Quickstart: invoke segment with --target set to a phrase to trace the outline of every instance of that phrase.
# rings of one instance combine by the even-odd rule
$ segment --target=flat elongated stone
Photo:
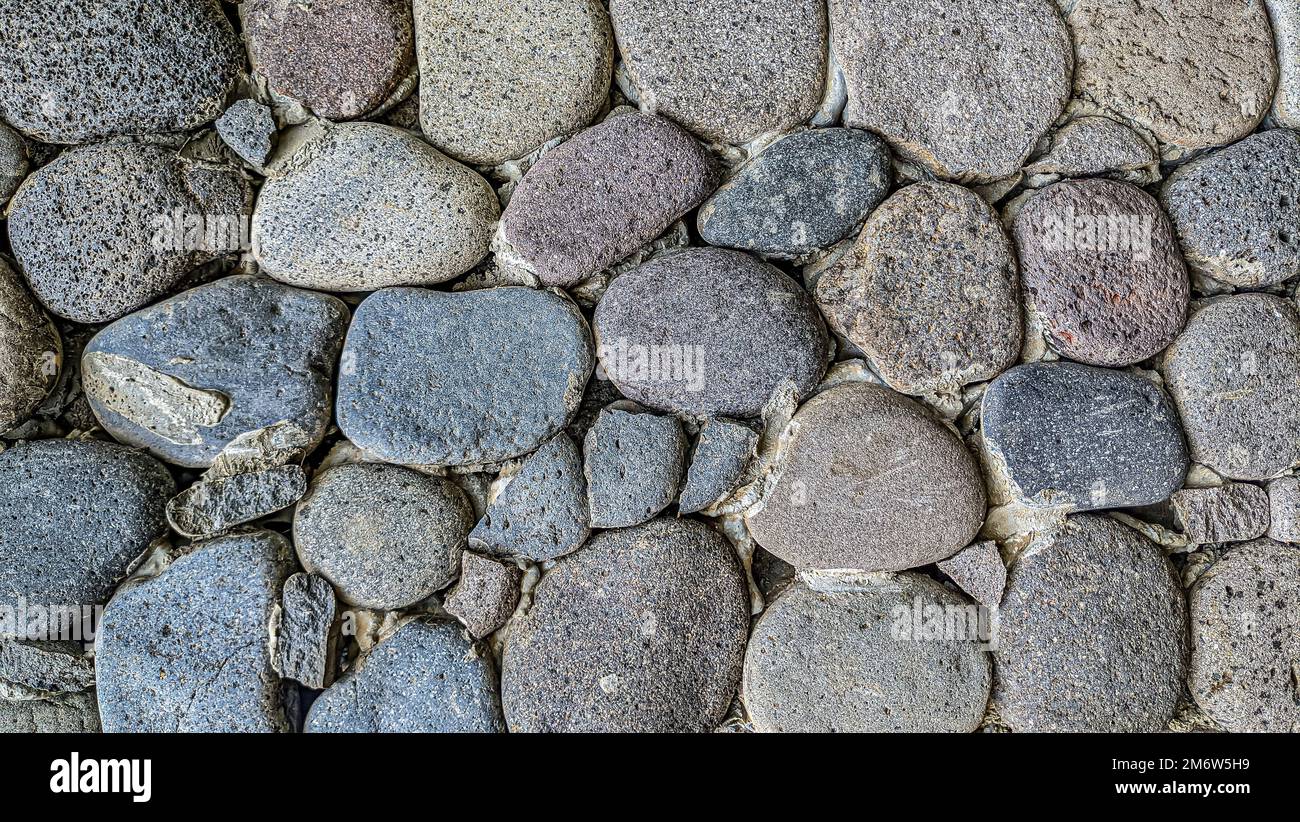
[[[358,123],[331,127],[321,139],[307,145],[263,185],[258,199],[253,228],[257,258],[266,274],[291,285],[330,291],[368,291],[396,285],[424,285],[442,282],[463,274],[485,257],[500,208],[491,187],[475,172],[443,156],[414,134],[380,124]]]
[[[695,513],[712,505],[733,492],[741,480],[744,471],[755,455],[759,438],[757,432],[744,424],[716,418],[707,421],[700,431],[690,463],[685,484],[679,498],[679,510],[681,514]]]
[[[989,379],[1016,361],[1022,335],[1016,265],[1010,243],[993,209],[969,189],[945,183],[920,183],[898,190],[872,213],[852,250],[819,277],[815,291],[817,301],[833,326],[870,357],[877,371],[894,389],[914,395],[956,389],[965,383]]]
[[[1270,511],[1268,537],[1278,542],[1300,543],[1300,479],[1290,476],[1276,479],[1269,482],[1267,488]]]
[[[879,385],[851,382],[829,388],[805,403],[792,418],[773,484],[759,507],[745,515],[752,535],[764,548],[800,568],[852,568],[876,571],[894,571],[921,566],[945,558],[968,544],[984,520],[986,495],[974,459],[956,435],[918,403]]]
[[[29,643],[0,639],[0,700],[31,699],[43,699],[62,694],[83,692],[93,687],[95,679],[93,661],[82,653],[77,642],[45,642]]]
[[[1164,729],[1174,713],[1187,669],[1187,607],[1174,570],[1157,545],[1111,518],[1088,515],[1072,517],[1063,525],[1038,535],[1010,567],[1007,588],[999,611],[998,640],[994,653],[994,701],[1004,721],[1017,731],[1157,732]]]
[[[263,472],[243,473],[196,483],[170,500],[167,506],[168,521],[178,533],[191,537],[208,537],[271,514],[293,505],[306,493],[307,485],[305,474],[299,465],[275,467]]]
[[[295,680],[310,688],[319,689],[326,687],[330,671],[331,631],[337,608],[334,590],[325,578],[314,574],[295,573],[285,581],[282,593],[280,617],[276,627],[274,667],[283,677]]]
[[[1290,128],[1300,128],[1300,5],[1293,0],[1263,0],[1268,12],[1275,42],[1279,74],[1277,90],[1273,101],[1272,116],[1280,125]]]
[[[272,149],[272,141],[277,129],[270,108],[254,100],[242,99],[236,101],[217,119],[215,126],[223,141],[246,162],[256,167],[264,166]]]
[[[678,218],[701,203],[719,182],[716,164],[700,144],[666,119],[635,113],[617,115],[578,134],[546,154],[521,180],[503,213],[500,233],[522,265],[548,285],[569,285],[604,269],[659,236]]]
[[[1086,177],[1095,175],[1120,176],[1125,172],[1151,168],[1159,162],[1158,153],[1149,142],[1130,127],[1104,116],[1083,116],[1068,121],[1052,134],[1051,143],[1045,155],[1025,168],[1031,173],[1057,174],[1066,177]]]
[[[101,727],[97,707],[95,692],[91,690],[42,700],[0,700],[0,734],[16,733],[20,734],[39,733],[84,734],[101,733]]]
[[[501,689],[505,713],[511,732],[703,732],[713,730],[722,719],[738,688],[749,621],[748,593],[733,549],[724,538],[702,522],[661,518],[634,528],[601,532],[582,550],[561,560],[535,587],[531,609],[511,627],[504,652]]]
[[[1279,475],[1300,464],[1300,395],[1290,387],[1300,382],[1300,320],[1290,303],[1268,294],[1240,294],[1211,302],[1192,315],[1184,331],[1167,350],[1162,366],[1167,388],[1179,410],[1193,460],[1206,465],[1225,477],[1242,480],[1263,480]]]
[[[29,169],[28,151],[23,137],[6,125],[0,122],[0,213],[5,208],[11,196],[25,177]]]
[[[335,297],[288,287],[269,280],[248,276],[232,276],[198,287],[126,317],[101,330],[86,347],[82,360],[84,390],[99,421],[117,440],[147,449],[164,460],[189,467],[206,467],[237,437],[287,420],[306,432],[313,444],[320,442],[330,421],[331,382],[348,317],[347,307]]]
[[[267,732],[288,730],[280,695],[280,680],[272,667],[269,625],[285,579],[292,569],[291,548],[284,538],[269,531],[256,531],[203,542],[157,576],[120,589],[106,609],[95,644],[98,699],[105,732]]]
[[[516,608],[520,595],[520,571],[513,565],[465,552],[461,558],[461,576],[455,587],[448,593],[443,604],[445,610],[460,621],[475,638],[481,639],[504,625]]]
[[[10,430],[25,420],[39,405],[56,383],[62,363],[62,341],[57,329],[15,272],[0,258],[0,340],[0,433]]]
[[[190,130],[217,117],[245,59],[239,41],[218,0],[55,0],[45,3],[10,2],[0,9],[0,118],[42,142],[67,144],[88,142],[113,136]]]
[[[991,541],[981,541],[968,546],[949,558],[938,563],[939,570],[948,575],[964,591],[986,608],[995,609],[999,607],[1005,588],[1007,573],[997,545]]]
[[[598,0],[531,0],[527,5],[508,0],[415,0],[417,49],[420,66],[420,126],[433,145],[466,163],[493,165],[524,156],[555,137],[567,136],[588,125],[607,101],[614,48],[607,11]]]
[[[1028,505],[1088,510],[1145,505],[1163,501],[1182,486],[1188,467],[1187,450],[1173,403],[1153,382],[1133,374],[1063,362],[1033,363],[1014,368],[993,382],[984,395],[981,413],[981,430],[984,444],[1007,479],[1014,497]]]
[[[1222,486],[1178,491],[1170,498],[1177,518],[1186,536],[1195,543],[1221,543],[1251,540],[1264,535],[1269,529],[1269,499],[1265,491],[1258,486],[1246,483],[1229,483]]]
[[[615,278],[596,308],[593,323],[602,373],[627,397],[650,407],[700,416],[757,416],[777,391],[792,382],[797,396],[807,396],[825,372],[829,341],[813,301],[797,282],[774,267],[744,253],[721,249],[699,248],[667,254]]]
[[[490,658],[475,653],[455,623],[416,621],[407,624],[377,645],[313,703],[304,729],[310,733],[441,733],[500,732],[505,731]]]
[[[645,522],[663,510],[676,498],[685,469],[686,438],[676,418],[608,407],[601,412],[594,426],[587,432],[584,443],[584,465],[592,527],[600,528],[628,527]]]
[[[588,326],[574,304],[562,295],[521,287],[502,287],[453,294],[412,288],[385,289],[372,294],[357,308],[344,350],[337,408],[338,424],[351,441],[386,460],[397,463],[451,465],[490,463],[527,454],[566,425],[576,412],[595,363]]]
[[[918,574],[901,574],[863,588],[821,593],[797,582],[770,604],[756,624],[745,655],[743,701],[756,731],[807,733],[856,732],[971,732],[980,724],[985,712],[991,682],[990,659],[980,643],[976,606],[933,581]],[[970,618],[969,634],[928,636],[925,624],[912,618],[917,609],[939,609],[941,613]]]

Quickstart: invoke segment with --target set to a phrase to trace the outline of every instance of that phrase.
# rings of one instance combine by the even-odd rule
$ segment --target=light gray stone
[[[1155,167],[1159,161],[1158,151],[1132,128],[1107,117],[1092,115],[1071,119],[1052,134],[1050,144],[1045,154],[1026,167],[1025,171],[1036,174],[1051,174],[1066,177],[1088,177],[1096,175],[1125,179],[1135,175],[1130,172],[1145,172]]]
[[[461,574],[459,580],[443,600],[443,609],[462,623],[476,639],[482,639],[504,625],[514,611],[519,601],[521,574],[518,568],[513,565],[477,555],[466,551],[461,557]]]
[[[1270,511],[1268,537],[1279,542],[1300,543],[1300,479],[1291,476],[1271,480],[1267,486]]]
[[[1278,84],[1271,112],[1273,118],[1279,124],[1292,129],[1300,128],[1300,4],[1294,0],[1264,0],[1274,35],[1279,73]]]
[[[1258,486],[1246,483],[1229,483],[1222,486],[1181,490],[1172,495],[1171,501],[1178,523],[1188,538],[1194,543],[1220,543],[1246,541],[1262,536],[1269,530],[1270,512],[1268,494]]]
[[[167,506],[167,517],[173,529],[187,537],[210,537],[294,505],[307,491],[306,475],[300,466],[292,465],[273,468],[263,472],[235,474],[231,476],[197,482],[170,500]]]
[[[0,213],[2,213],[11,196],[26,176],[29,166],[28,149],[22,136],[0,121]]]
[[[93,661],[85,656],[78,642],[39,642],[29,643],[0,639],[0,700],[31,699],[44,699],[67,693],[78,693],[91,689],[95,683]]]
[[[241,99],[234,102],[216,121],[215,127],[223,142],[246,162],[255,167],[263,167],[272,149],[272,141],[277,129],[270,108],[254,100]]]
[[[594,426],[588,431],[584,443],[584,467],[592,526],[598,528],[617,528],[633,526],[647,521],[663,510],[676,498],[684,473],[687,442],[680,424],[675,418],[639,411],[611,407],[602,411]]]
[[[0,733],[32,734],[36,733],[85,734],[101,733],[101,728],[95,692],[91,690],[47,699],[14,701],[0,700]]]

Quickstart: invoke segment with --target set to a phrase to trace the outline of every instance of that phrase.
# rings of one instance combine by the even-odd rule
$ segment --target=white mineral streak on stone
[[[871,572],[854,569],[801,569],[796,572],[798,579],[809,588],[825,593],[865,591],[881,584],[887,584],[895,578],[897,574],[886,572]]]
[[[82,380],[87,393],[98,398],[106,409],[172,442],[188,445],[199,445],[204,441],[199,429],[218,425],[230,409],[230,398],[218,391],[195,388],[172,376],[139,362],[119,355],[91,352],[83,360]]]
[[[305,455],[312,445],[311,435],[293,422],[283,420],[270,426],[241,433],[225,446],[215,459],[211,467],[204,475],[205,480],[217,479],[243,473],[257,472],[284,465]]]

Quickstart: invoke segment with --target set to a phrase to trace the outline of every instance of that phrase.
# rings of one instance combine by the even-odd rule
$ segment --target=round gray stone
[[[792,418],[773,484],[757,510],[751,509],[745,516],[753,537],[768,551],[800,568],[852,568],[873,571],[899,571],[944,559],[969,543],[984,521],[986,493],[974,459],[954,432],[918,403],[879,385],[850,382],[831,387],[806,402]]]
[[[306,497],[297,505],[293,522],[294,541],[304,569],[327,578],[336,588],[341,599],[349,604],[376,610],[399,610],[444,589],[456,575],[468,533],[474,525],[473,511],[463,492],[449,480],[400,467],[378,464],[347,464],[331,468],[316,477]]]
[[[593,323],[602,372],[625,396],[650,407],[693,415],[758,416],[776,391],[791,382],[799,398],[807,395],[817,384],[825,370],[829,344],[826,331],[812,299],[797,282],[774,267],[742,252],[699,247],[664,255],[615,278],[594,311]]]
[[[1300,383],[1300,319],[1290,302],[1268,294],[1242,294],[1215,300],[1192,315],[1186,328],[1165,353],[1162,368],[1167,388],[1177,406],[1193,459],[1234,480],[1260,480],[1275,477],[1300,464],[1300,396],[1293,388]]]
[[[991,681],[990,658],[981,643],[978,607],[924,575],[904,573],[855,589],[822,592],[796,582],[769,605],[756,624],[746,652],[742,697],[755,731],[803,733],[972,732],[980,725],[988,701]],[[914,614],[940,608],[955,635],[939,631],[931,637],[925,624],[914,625]]]
[[[25,420],[41,403],[57,381],[62,363],[62,347],[60,335],[52,322],[4,259],[0,257],[0,317],[5,318],[4,330],[0,337],[0,433],[10,430]]]
[[[1164,730],[1180,697],[1187,668],[1187,612],[1183,594],[1174,570],[1158,545],[1109,517],[1082,515],[1039,535],[1010,567],[1007,587],[998,615],[997,645],[994,651],[994,701],[1002,719],[1018,732],[1155,732]]]
[[[575,305],[561,294],[513,286],[455,293],[409,288],[377,290],[357,308],[344,350],[337,408],[338,425],[351,441],[387,461],[405,464],[457,465],[490,463],[525,455],[567,425],[577,411],[595,362],[588,327]]]
[[[783,257],[796,257],[833,245],[850,234],[887,195],[892,177],[891,160],[884,142],[870,132],[842,127],[801,131],[776,141],[747,163],[700,208],[696,221],[701,237],[711,245],[743,249]]]
[[[877,372],[892,388],[912,395],[954,390],[967,383],[990,379],[1017,360],[1022,336],[1017,269],[1010,243],[994,210],[969,189],[945,183],[918,183],[895,192],[871,214],[854,247],[820,276],[815,289],[816,300],[832,324],[870,358]]]
[[[510,731],[617,732],[706,732],[717,728],[737,692],[749,622],[749,595],[733,547],[709,526],[695,520],[660,518],[634,528],[601,532],[580,551],[561,560],[535,587],[531,608],[510,629],[503,657],[502,698]]]
[[[360,123],[334,126],[320,139],[305,147],[262,186],[254,216],[253,233],[257,259],[266,274],[294,286],[332,291],[368,291],[396,285],[430,285],[461,276],[486,256],[500,208],[491,186],[475,172],[445,157],[413,133],[378,124]]]
[[[2,213],[11,196],[25,177],[29,169],[28,150],[23,137],[0,121],[0,213]]]

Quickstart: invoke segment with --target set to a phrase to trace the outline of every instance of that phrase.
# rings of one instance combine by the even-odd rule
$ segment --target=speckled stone
[[[243,473],[200,481],[186,489],[169,501],[166,509],[168,520],[174,530],[187,537],[209,537],[282,510],[294,504],[306,493],[307,483],[303,469],[296,465],[286,465],[259,472]]]
[[[0,213],[2,213],[11,196],[25,177],[29,169],[29,163],[27,146],[22,136],[0,121]]]
[[[476,652],[455,623],[418,620],[408,623],[370,650],[360,661],[317,699],[308,714],[305,731],[312,733],[484,733],[505,731],[491,658]]]
[[[596,528],[617,528],[633,526],[648,521],[675,500],[684,475],[687,441],[680,424],[676,418],[611,407],[602,411],[584,441],[584,467],[592,526]]]
[[[80,323],[97,323],[115,319],[157,299],[180,284],[197,267],[240,247],[240,220],[248,214],[249,189],[235,167],[186,161],[165,147],[119,140],[70,150],[30,175],[9,205],[8,228],[14,256],[37,297],[55,314]],[[202,217],[203,229],[194,229]]]
[[[465,273],[486,256],[500,208],[493,190],[479,174],[445,157],[414,134],[377,123],[355,123],[331,127],[322,138],[304,148],[262,186],[254,216],[253,231],[257,259],[265,273],[290,285],[332,291],[368,291],[396,285],[425,285],[443,282]]]
[[[94,686],[94,668],[92,659],[84,655],[81,643],[74,641],[19,642],[0,638],[0,700],[44,699],[63,694],[83,692]]]
[[[384,459],[396,463],[451,465],[491,463],[527,454],[565,426],[577,411],[595,362],[588,327],[575,305],[560,294],[520,287],[501,287],[455,294],[403,287],[375,292],[358,307],[344,349],[337,408],[338,424],[351,441]]]
[[[981,541],[968,546],[949,558],[938,563],[938,568],[969,595],[986,608],[995,609],[999,607],[1005,589],[1007,574],[997,544],[991,541]]]
[[[755,456],[759,438],[756,431],[745,424],[718,418],[708,420],[700,430],[690,463],[685,484],[679,498],[679,513],[684,514],[695,513],[712,505],[733,492],[741,480],[744,470]]]
[[[277,130],[270,108],[254,100],[241,99],[234,102],[216,121],[215,127],[223,142],[246,162],[255,167],[263,167],[272,149],[272,142]]]
[[[330,423],[330,386],[348,317],[346,306],[335,297],[288,287],[266,279],[234,275],[190,290],[108,325],[91,340],[82,357],[82,383],[97,420],[119,441],[145,448],[166,461],[189,467],[207,467],[236,437],[285,421],[298,427],[312,444],[319,443]]]
[[[0,700],[0,734],[58,733],[67,734],[98,734],[101,730],[95,691],[89,690],[83,692],[39,700]]]
[[[1121,366],[1139,362],[1163,350],[1184,326],[1190,292],[1186,269],[1169,221],[1155,199],[1136,186],[1108,179],[1062,181],[1035,194],[1015,215],[1013,229],[1026,299],[1041,321],[1050,344],[1065,357],[1094,365]]]
[[[1061,361],[1025,364],[995,379],[984,394],[981,412],[981,435],[986,448],[1017,500],[1033,506],[1088,510],[1147,505],[1165,500],[1182,486],[1188,467],[1187,449],[1173,404],[1154,382],[1133,374]]]
[[[813,301],[795,280],[772,266],[742,252],[699,247],[663,255],[616,278],[595,309],[593,322],[602,374],[616,384],[624,396],[651,407],[698,416],[757,417],[776,392],[791,382],[799,398],[807,395],[821,380],[828,354],[828,336]]]
[[[1189,594],[1192,641],[1190,688],[1196,703],[1224,729],[1235,732],[1297,732],[1300,728],[1300,704],[1296,699],[1296,673],[1300,650],[1300,548],[1263,539],[1230,548],[1196,583]]]
[[[95,645],[98,702],[105,732],[268,732],[288,730],[281,701],[280,680],[272,667],[269,624],[280,597],[281,587],[292,568],[291,549],[285,538],[268,531],[256,531],[203,542],[160,574],[119,590],[105,611]]]
[[[294,540],[301,563],[307,571],[321,575],[334,585],[340,598],[348,604],[378,610],[395,610],[414,604],[448,585],[455,577],[468,534],[475,519],[466,495],[452,481],[397,466],[364,463],[340,465],[322,472],[313,481],[308,495],[298,504],[293,521]]]
[[[5,260],[0,256],[0,317],[4,318],[3,332],[0,336],[0,433],[10,430],[22,422],[37,408],[57,382],[61,368],[62,342],[56,327]]]
[[[501,690],[510,731],[619,732],[706,732],[717,728],[738,690],[749,621],[749,595],[733,548],[707,524],[687,519],[660,518],[635,528],[601,532],[583,550],[563,559],[536,585],[530,610],[511,626],[504,651]]]
[[[1256,133],[1232,145],[1197,158],[1174,170],[1161,189],[1161,202],[1169,214],[1188,264],[1196,271],[1227,284],[1246,287],[1273,285],[1300,273],[1300,133],[1286,128]]]
[[[1187,537],[1194,543],[1221,543],[1251,540],[1264,535],[1269,529],[1270,509],[1268,496],[1264,489],[1248,483],[1228,483],[1222,486],[1180,490],[1170,498],[1179,525]]]
[[[1279,542],[1300,543],[1300,480],[1293,476],[1287,476],[1270,481],[1266,487],[1269,501],[1269,520],[1268,537]]]
[[[1070,95],[1071,48],[1069,34],[1052,0],[1027,0],[1010,6],[991,0],[961,0],[921,10],[909,0],[830,0],[831,44],[847,83],[848,101],[843,117],[844,124],[870,129],[884,136],[898,153],[941,178],[969,182],[987,182],[1016,172],[1039,140],[1061,113]]]
[[[1042,174],[1054,174],[1066,177],[1086,177],[1095,175],[1120,176],[1125,172],[1149,168],[1160,162],[1158,152],[1142,136],[1126,125],[1104,116],[1081,116],[1067,122],[1052,134],[1049,148],[1043,156],[1026,167],[1026,171]]]
[[[569,285],[604,269],[659,236],[676,220],[702,202],[720,182],[716,163],[700,144],[668,120],[637,113],[619,114],[583,131],[546,154],[521,180],[503,213],[500,233],[521,266],[533,272],[547,285]]]
[[[945,183],[918,183],[895,192],[871,214],[854,247],[820,277],[813,293],[831,323],[870,358],[878,373],[895,389],[912,395],[955,390],[966,383],[989,379],[1013,363],[1019,353],[1022,333],[1016,264],[1009,241],[993,209],[971,190]]]
[[[1166,352],[1162,368],[1167,388],[1179,410],[1193,460],[1208,466],[1227,478],[1242,480],[1261,480],[1277,476],[1300,464],[1300,396],[1292,387],[1300,382],[1300,320],[1290,302],[1268,294],[1242,294],[1216,300],[1192,315],[1184,331]]]
[[[1011,566],[1005,595],[999,612],[998,641],[994,651],[994,701],[1002,719],[1016,731],[1156,732],[1164,729],[1174,713],[1187,669],[1187,607],[1176,574],[1158,545],[1108,516],[1072,516],[1065,524],[1039,534]]]
[[[144,454],[106,442],[48,439],[16,445],[0,453],[0,558],[0,606],[16,615],[22,599],[31,607],[77,607],[104,603],[136,558],[143,554],[153,540],[166,534],[165,501],[174,491],[174,481],[161,464]],[[25,626],[17,625],[10,629],[21,634]],[[0,621],[0,635],[9,633]]]
[[[607,101],[614,48],[607,11],[598,0],[532,0],[525,4],[507,0],[415,0],[417,48],[422,79],[420,87],[420,128],[435,146],[463,162],[493,165],[524,156],[555,137],[570,135],[588,125]]]
[[[462,623],[474,637],[480,639],[492,633],[506,623],[519,601],[521,573],[516,566],[465,551],[461,558],[461,573],[459,581],[448,593],[443,602],[444,609]]]
[[[289,577],[283,587],[279,619],[274,625],[276,638],[273,665],[283,677],[297,681],[309,688],[320,689],[327,686],[331,667],[331,632],[337,609],[335,593],[329,582],[319,575],[299,572]]]
[[[669,118],[711,142],[742,143],[766,133],[786,131],[810,118],[819,103],[825,83],[827,21],[825,4],[819,0],[659,0],[650,4],[636,0],[611,0],[610,13],[624,65],[644,111]]]
[[[1271,112],[1273,119],[1280,125],[1290,128],[1300,128],[1300,4],[1293,0],[1263,0],[1267,10],[1274,36],[1279,74],[1277,88]]]
[[[0,119],[39,141],[65,144],[89,142],[112,136],[189,130],[212,120],[222,112],[226,96],[245,60],[242,48],[218,0],[51,0],[42,3],[6,2],[0,11]]]
[[[855,589],[819,592],[797,582],[770,604],[756,623],[746,653],[742,691],[744,703],[756,731],[803,733],[878,732],[968,733],[976,729],[984,715],[991,684],[990,659],[982,645],[977,607],[922,575],[905,573]],[[963,629],[960,635],[927,634],[928,626],[914,615],[940,608],[950,626]]]
[[[359,117],[380,108],[414,67],[414,34],[410,4],[401,0],[348,0],[344,2],[303,3],[292,0],[243,0],[239,8],[245,39],[254,71],[263,76],[274,93],[302,102],[318,116],[338,121]]]
[[[800,568],[853,568],[875,571],[899,571],[941,560],[970,543],[985,515],[985,490],[974,459],[956,435],[918,403],[879,385],[851,382],[829,388],[804,404],[791,420],[784,452],[776,468],[775,481],[759,508],[745,515],[752,535],[764,548]]]
[[[1275,86],[1276,66],[1267,15],[1261,0],[1174,0],[1145,6],[1125,0],[1077,0],[1067,14],[1075,48],[1074,95],[1095,104],[1103,112],[1148,131],[1159,140],[1167,160],[1193,150],[1234,142],[1252,131],[1269,109]]]
[[[537,562],[555,559],[578,549],[590,534],[590,520],[581,449],[567,433],[560,433],[530,455],[505,487],[489,504],[485,515],[469,534],[469,543],[472,548],[497,556],[522,557]]]

